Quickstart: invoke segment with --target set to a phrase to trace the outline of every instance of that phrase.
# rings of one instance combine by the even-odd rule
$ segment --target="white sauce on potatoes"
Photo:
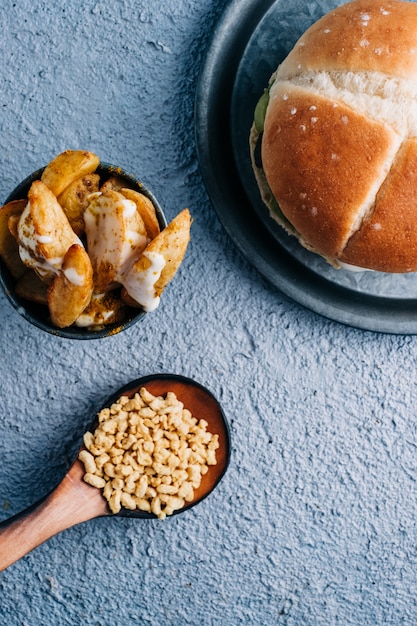
[[[82,328],[89,328],[98,327],[105,324],[115,313],[112,311],[102,311],[99,316],[95,313],[90,314],[83,312],[75,321],[75,326]]]
[[[44,252],[40,249],[40,245],[47,245],[53,243],[53,237],[48,235],[37,234],[31,216],[31,209],[29,201],[20,217],[18,226],[19,248],[19,254],[21,259],[26,266],[35,270],[41,276],[47,276],[51,273],[56,274],[61,270],[64,258],[63,256],[46,258]],[[74,232],[74,237],[72,243],[82,245],[78,236]]]
[[[63,274],[64,274],[68,281],[76,286],[81,286],[83,285],[85,281],[85,277],[81,274],[80,274],[73,268],[70,267],[63,270]]]
[[[122,283],[129,294],[137,303],[141,305],[145,312],[150,312],[154,310],[158,307],[160,300],[159,296],[155,296],[155,285],[159,278],[166,263],[163,255],[149,251],[142,254],[152,263],[146,271],[139,272],[134,270],[134,266],[124,277]]]
[[[99,267],[102,262],[113,268],[114,280],[118,281],[134,262],[141,251],[145,248],[150,240],[134,229],[134,218],[136,211],[136,204],[120,195],[116,202],[113,196],[109,198],[104,195],[98,193],[90,195],[90,202],[84,213],[84,218],[89,254],[93,263],[93,267]]]
[[[53,242],[53,238],[51,236],[43,235],[45,236],[39,235],[37,235],[36,238],[37,241],[42,244],[52,243]]]
[[[134,202],[128,199],[125,199],[121,202],[123,202],[124,210],[124,215],[127,219],[131,217],[135,214],[136,210],[136,206]]]

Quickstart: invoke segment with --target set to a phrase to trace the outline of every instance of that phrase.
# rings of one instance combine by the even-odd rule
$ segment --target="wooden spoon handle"
[[[87,484],[83,481],[84,468],[81,462],[77,460],[61,482],[52,493],[32,507],[23,512],[0,524],[0,572],[51,537],[70,527],[93,518],[109,514],[106,502],[99,490]]]

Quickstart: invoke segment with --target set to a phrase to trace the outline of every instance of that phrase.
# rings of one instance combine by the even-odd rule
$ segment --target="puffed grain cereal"
[[[172,391],[163,396],[155,396],[143,386],[132,398],[122,396],[108,408],[102,409],[98,415],[98,426],[94,432],[86,432],[84,436],[84,448],[78,455],[85,468],[84,480],[91,485],[101,489],[112,513],[117,514],[122,508],[151,512],[162,520],[194,499],[194,490],[200,486],[202,476],[208,472],[208,466],[217,464],[216,451],[219,446],[218,435],[207,431],[208,424],[205,420],[194,417]]]

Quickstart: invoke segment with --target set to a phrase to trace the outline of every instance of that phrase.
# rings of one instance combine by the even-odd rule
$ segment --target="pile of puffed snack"
[[[98,424],[94,432],[87,431],[84,436],[84,447],[78,455],[85,468],[84,481],[102,491],[112,513],[117,514],[122,508],[150,513],[162,520],[194,500],[195,494],[210,466],[217,464],[216,451],[219,446],[219,436],[208,431],[208,421],[199,419],[190,412],[171,390],[164,396],[155,396],[143,386],[133,397],[122,396],[109,407],[101,410],[98,415]]]
[[[140,190],[116,168],[105,177],[99,172],[100,160],[94,153],[80,150],[68,150],[56,156],[44,169],[39,179],[32,182],[26,197],[9,202],[0,208],[0,256],[15,281],[15,294],[22,299],[46,306],[47,313],[53,326],[65,328],[73,325],[94,330],[122,322],[132,308],[150,312],[158,306],[161,293],[174,276],[182,262],[190,237],[191,218],[188,209],[183,209],[162,231],[154,204],[148,195]]]

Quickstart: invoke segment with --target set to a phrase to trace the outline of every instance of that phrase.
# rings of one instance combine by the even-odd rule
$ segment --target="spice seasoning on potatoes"
[[[162,520],[194,499],[194,490],[199,487],[203,475],[207,473],[209,466],[216,464],[216,451],[219,446],[218,435],[207,431],[207,422],[193,416],[172,391],[163,396],[154,396],[143,386],[132,398],[121,396],[111,407],[101,410],[98,416],[98,425],[94,433],[88,432],[84,435],[85,448],[78,455],[85,468],[84,481],[102,490],[111,511],[115,514],[124,508],[152,513]]]
[[[94,329],[116,322],[122,322],[128,307],[142,308],[147,313],[158,306],[161,293],[172,279],[182,262],[190,237],[191,218],[188,209],[184,210],[161,232],[154,205],[148,197],[138,191],[126,188],[126,181],[121,175],[114,175],[103,181],[96,172],[101,160],[93,153],[79,150],[73,151],[68,150],[55,157],[45,168],[40,179],[32,183],[26,199],[0,207],[0,256],[16,282],[16,292],[21,298],[40,303],[46,301],[52,323],[61,328],[73,325]],[[38,288],[39,279],[48,286],[43,290]],[[158,260],[150,265],[148,259],[156,256]],[[31,288],[32,280],[37,289]]]

